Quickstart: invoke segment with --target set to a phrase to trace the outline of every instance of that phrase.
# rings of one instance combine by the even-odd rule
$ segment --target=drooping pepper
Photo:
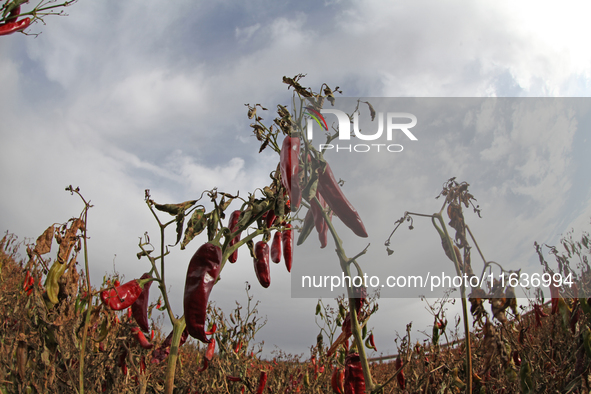
[[[8,22],[1,25],[0,26],[0,36],[7,35],[24,30],[25,29],[30,25],[31,19],[27,17],[19,21]]]
[[[298,237],[297,244],[298,246],[304,243],[314,227],[314,216],[312,212],[312,210],[308,210],[303,222],[300,233]]]
[[[283,256],[288,272],[291,272],[293,255],[292,248],[293,240],[292,235],[291,224],[287,223],[283,232],[282,236]]]
[[[154,350],[151,363],[157,364],[165,359],[168,355],[170,351],[170,347],[172,343],[172,339],[174,331],[172,331],[161,345],[161,346]],[[183,345],[186,341],[189,335],[187,329],[185,328],[181,335],[180,344],[179,342],[179,347]]]
[[[403,390],[405,389],[405,379],[404,372],[402,369],[398,375],[397,374],[397,379],[399,387]],[[398,370],[402,368],[403,367],[403,363],[399,355],[396,360],[395,365],[396,370]]]
[[[45,283],[46,295],[49,301],[50,302],[55,305],[59,302],[58,298],[59,290],[59,286],[58,282],[61,277],[64,273],[66,269],[68,264],[62,263],[58,260],[55,260],[47,275]]]
[[[322,210],[314,201],[311,201],[310,209],[314,218],[314,222],[319,238],[321,244],[321,248],[325,248],[327,245],[327,236],[328,226],[323,216],[322,211],[327,205],[324,199],[321,194],[317,192],[316,197],[322,206]]]
[[[135,279],[117,287],[103,291],[99,294],[103,303],[113,310],[122,310],[131,306],[138,298],[141,294],[143,289],[138,280]]]
[[[134,327],[130,330],[142,348],[147,349],[151,349],[153,346],[153,344],[149,342],[139,327]]]
[[[267,374],[265,371],[261,371],[259,379],[258,387],[256,393],[257,394],[263,394],[267,381]]]
[[[191,336],[205,343],[209,343],[205,333],[205,323],[208,300],[212,289],[219,275],[222,256],[221,248],[217,245],[209,242],[201,246],[196,252],[190,261],[187,273],[185,287],[183,307],[187,330]]]
[[[265,288],[268,288],[270,285],[270,278],[269,255],[269,247],[267,243],[263,241],[258,241],[255,245],[254,254],[255,252],[254,262],[255,272],[260,284]]]
[[[271,246],[271,260],[276,264],[280,262],[281,260],[281,247],[282,237],[280,232],[276,231],[273,238]]]
[[[346,357],[345,368],[345,379],[344,390],[345,394],[365,394],[365,384],[364,377],[359,355],[358,353],[351,353]]]
[[[149,297],[149,290],[152,282],[148,282],[144,287],[140,295],[136,301],[131,305],[132,315],[140,328],[145,332],[149,332],[150,330],[148,319],[148,312],[147,312]],[[144,273],[139,279],[146,279],[152,276],[148,273]]]
[[[209,361],[211,361],[213,357],[215,350],[215,338],[212,337],[211,340],[212,341],[208,344],[207,349],[205,354],[205,358]]]
[[[328,205],[344,224],[352,230],[357,235],[361,237],[368,237],[368,236],[363,223],[357,211],[346,198],[341,188],[336,180],[330,167],[327,162],[324,171],[320,170],[318,172],[319,179],[318,186],[318,190]]]
[[[273,225],[277,217],[273,209],[269,211],[267,211],[265,218],[266,226],[267,228],[271,228]]]
[[[299,163],[300,143],[300,139],[296,137],[286,137],[283,142],[280,155],[280,167],[282,182],[290,197],[291,205],[291,209],[294,210],[299,207],[301,200],[301,190],[299,184]]]
[[[335,367],[332,374],[331,381],[331,386],[334,392],[335,393],[339,394],[343,394],[344,392],[344,372],[339,369],[339,368],[335,366]]]
[[[239,218],[241,211],[239,210],[234,210],[230,216],[228,227],[232,233],[237,231]],[[230,255],[229,259],[230,263],[235,263],[237,260],[238,252],[238,248]],[[232,246],[238,242],[241,237],[240,233],[230,241],[229,246]]]

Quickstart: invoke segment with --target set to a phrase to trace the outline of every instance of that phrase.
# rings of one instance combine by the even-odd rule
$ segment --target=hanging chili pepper
[[[328,227],[323,215],[322,211],[327,205],[324,199],[321,194],[317,191],[316,196],[322,207],[321,209],[314,201],[311,201],[310,209],[312,212],[314,219],[315,227],[318,233],[322,249],[327,246],[327,235]]]
[[[168,355],[170,351],[170,347],[172,343],[172,339],[174,331],[172,331],[167,337],[163,343],[153,352],[152,357],[151,363],[155,363],[156,364],[164,360]],[[187,329],[185,328],[181,335],[179,346],[180,347],[185,343],[189,335]]]
[[[100,294],[101,299],[103,303],[113,310],[122,310],[131,306],[138,298],[142,294],[143,287],[150,282],[144,279],[140,281],[135,279],[118,287],[102,291]]]
[[[344,390],[345,394],[365,394],[365,386],[364,377],[359,355],[358,353],[351,353],[346,357],[345,368],[345,379]]]
[[[265,371],[261,371],[259,380],[258,387],[256,393],[257,394],[263,394],[267,381],[267,374]]]
[[[280,262],[281,258],[281,245],[282,239],[280,231],[276,231],[273,238],[271,246],[271,260],[276,264]]]
[[[127,350],[123,349],[119,356],[119,365],[122,371],[123,375],[127,376],[128,370],[126,363],[127,354]]]
[[[148,319],[148,310],[147,312],[149,297],[149,290],[152,282],[148,282],[144,287],[140,295],[135,302],[131,305],[132,315],[140,328],[145,332],[149,332],[150,330]],[[151,275],[148,273],[144,273],[139,279],[144,279],[151,278]]]
[[[254,254],[255,252],[254,262],[255,272],[259,282],[264,288],[268,288],[270,285],[271,278],[270,280],[269,253],[269,248],[267,243],[263,241],[258,241],[255,245]]]
[[[205,343],[209,343],[205,333],[205,323],[208,300],[212,289],[219,275],[220,267],[222,256],[221,248],[217,245],[208,242],[203,245],[196,251],[189,264],[186,278],[183,307],[187,330],[191,336]]]
[[[142,348],[147,349],[151,349],[154,345],[148,341],[144,334],[140,329],[139,327],[134,327],[130,330]]]
[[[551,283],[549,287],[550,288],[551,298],[551,306],[552,304],[551,313],[553,315],[557,313],[558,313],[558,307],[560,296],[558,287],[553,283]]]
[[[234,210],[230,216],[229,223],[228,227],[232,233],[236,232],[238,229],[238,224],[239,218],[241,211],[239,210]],[[237,260],[238,252],[238,248],[230,255],[229,260],[231,263],[235,263]],[[239,242],[241,237],[241,233],[239,233],[230,241],[229,246],[232,246]]]
[[[7,23],[15,22],[16,21],[21,9],[21,5],[18,5],[12,9],[9,14],[6,20],[6,24]],[[10,8],[10,5],[7,7]],[[14,6],[14,2],[12,5]]]
[[[267,228],[271,228],[273,225],[277,217],[276,216],[274,210],[269,210],[271,211],[267,211],[265,219],[266,227]]]
[[[61,277],[67,268],[67,264],[65,262],[63,263],[59,260],[55,260],[50,269],[46,278],[45,284],[46,292],[46,296],[50,303],[54,304],[54,305],[58,303],[59,286],[58,282]]]
[[[298,237],[297,244],[298,246],[304,243],[314,227],[314,216],[312,212],[312,210],[308,210],[308,211],[304,219],[300,233]]]
[[[282,184],[289,193],[291,204],[291,209],[294,210],[299,207],[301,200],[301,190],[299,184],[299,163],[300,143],[300,139],[296,137],[286,137],[283,142],[280,155],[280,167]]]
[[[368,237],[368,236],[363,223],[357,211],[346,198],[334,176],[330,167],[327,162],[324,171],[319,170],[319,175],[318,190],[328,205],[344,224],[352,230],[357,235],[361,237]]]
[[[405,389],[405,378],[403,370],[400,370],[400,372],[397,376],[397,380],[400,388],[403,390]],[[398,370],[402,368],[403,367],[403,363],[399,355],[396,360],[395,365],[396,370]]]
[[[204,358],[203,360],[203,364],[201,368],[198,369],[198,372],[202,372],[206,370],[208,367],[208,362],[207,358]]]
[[[293,239],[292,236],[291,224],[287,223],[285,226],[285,230],[283,231],[282,236],[283,255],[287,270],[291,273],[293,255],[292,248]]]
[[[339,369],[339,368],[335,366],[331,377],[331,385],[333,392],[339,394],[343,394],[344,392],[344,372]]]
[[[27,17],[19,21],[10,22],[0,25],[0,36],[7,35],[24,30],[25,29],[30,25],[31,19]]]
[[[212,337],[211,340],[208,345],[206,350],[205,357],[208,361],[211,361],[213,357],[215,350],[215,338]]]

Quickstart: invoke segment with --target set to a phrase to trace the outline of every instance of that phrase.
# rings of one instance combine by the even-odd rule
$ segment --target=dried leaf
[[[54,230],[54,226],[52,225],[45,230],[43,234],[38,237],[34,250],[38,255],[42,255],[51,252],[51,246],[53,239]]]
[[[192,200],[181,203],[177,204],[154,204],[154,207],[159,210],[168,213],[173,216],[176,216],[184,212],[188,209],[192,207],[198,200]]]

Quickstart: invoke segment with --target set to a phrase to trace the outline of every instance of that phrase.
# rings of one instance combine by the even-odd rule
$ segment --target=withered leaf
[[[198,235],[204,230],[207,223],[207,219],[204,209],[196,209],[193,213],[187,225],[184,238],[181,244],[181,250],[184,250],[186,246],[194,237]]]
[[[260,153],[268,146],[270,139],[268,136],[261,146],[259,150],[259,154]]]
[[[44,233],[37,238],[36,243],[34,250],[38,255],[42,255],[47,253],[51,251],[51,246],[53,239],[54,230],[54,226],[52,225],[45,230]]]
[[[373,107],[370,102],[364,102],[368,105],[370,112],[371,120],[374,121],[376,113],[375,109]]]
[[[154,207],[160,211],[168,213],[173,216],[176,216],[184,212],[195,204],[198,200],[191,200],[182,203],[176,204],[154,204]]]

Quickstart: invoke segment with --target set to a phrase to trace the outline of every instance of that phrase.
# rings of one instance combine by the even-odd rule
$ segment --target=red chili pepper
[[[235,345],[234,349],[234,353],[238,353],[240,350],[242,346],[242,345],[241,341],[237,341],[239,342]]]
[[[542,317],[546,317],[550,316],[543,311],[541,306],[537,304],[534,304],[534,312],[536,324],[536,327],[540,327],[542,326],[541,319]]]
[[[114,286],[117,287],[121,286],[120,285],[120,281],[119,280],[115,280],[114,282]]]
[[[139,327],[132,327],[131,331],[142,348],[147,349],[151,349],[153,346],[153,344],[149,342],[146,338],[144,334],[140,329]]]
[[[105,290],[100,293],[101,299],[103,303],[113,310],[122,310],[131,306],[138,298],[142,292],[142,287],[138,281],[135,279],[118,287],[109,290]]]
[[[286,229],[283,231],[282,236],[283,255],[287,270],[291,273],[293,255],[292,250],[293,239],[292,236],[291,224],[287,223],[285,227]]]
[[[16,21],[19,14],[20,14],[21,6],[19,5],[17,6],[11,10],[6,20],[6,24],[7,23],[15,22]]]
[[[127,350],[124,349],[121,353],[119,357],[119,365],[123,373],[123,375],[127,375],[128,371],[127,365],[126,364]]]
[[[400,388],[403,390],[405,389],[405,378],[403,370],[401,370],[399,374],[397,376],[397,380]],[[396,360],[395,365],[396,370],[398,370],[403,367],[403,364],[401,359],[399,355]]]
[[[217,325],[215,322],[212,326],[211,330],[205,332],[206,335],[213,335],[217,330]]]
[[[129,321],[132,317],[132,311],[130,306],[127,310],[127,317]]]
[[[7,35],[24,30],[25,29],[30,25],[31,19],[27,17],[19,21],[5,23],[5,24],[0,25],[0,36]]]
[[[326,164],[325,170],[319,172],[318,190],[328,205],[344,224],[352,230],[357,235],[361,237],[368,237],[368,236],[363,223],[357,211],[346,198],[341,188],[335,178],[329,165]]]
[[[149,332],[150,330],[148,319],[148,310],[147,312],[149,297],[149,290],[152,282],[148,282],[144,287],[140,295],[136,301],[131,305],[131,309],[133,317],[137,323],[140,328],[145,332]],[[146,279],[152,276],[148,273],[144,273],[140,279]]]
[[[345,368],[345,379],[344,390],[345,394],[365,394],[365,386],[364,377],[359,355],[358,353],[351,353],[346,357]]]
[[[275,263],[279,263],[281,260],[281,245],[282,239],[280,231],[276,231],[273,238],[271,246],[271,260]]]
[[[316,197],[320,203],[322,207],[322,209],[312,200],[310,204],[311,209],[314,219],[315,226],[318,233],[322,249],[327,246],[327,235],[328,227],[323,215],[322,210],[326,207],[326,203],[324,199],[318,191]]]
[[[207,358],[204,358],[203,360],[203,364],[201,368],[198,369],[198,372],[202,372],[206,370],[208,367],[208,362]]]
[[[236,210],[230,215],[229,224],[228,226],[231,232],[233,233],[238,230],[238,226],[237,226],[241,212],[240,210]],[[237,260],[238,252],[238,248],[230,255],[229,260],[231,263],[235,263]],[[232,246],[238,242],[241,237],[240,233],[230,241],[229,246]]]
[[[559,294],[559,289],[553,283],[548,287],[550,288],[551,298],[551,306],[552,304],[551,313],[553,315],[557,313],[558,313],[558,307],[560,295]]]
[[[335,393],[339,394],[343,394],[344,392],[344,372],[342,371],[337,367],[335,367],[332,374],[331,379],[331,386],[334,392]]]
[[[269,288],[271,280],[270,278],[269,255],[269,248],[267,243],[263,241],[258,241],[255,245],[255,253],[254,262],[255,272],[260,284],[265,288]]]
[[[228,381],[235,382],[241,382],[242,380],[243,379],[239,377],[229,376],[229,375],[226,377]]]
[[[271,228],[273,225],[275,221],[276,217],[274,210],[271,210],[266,212],[266,216],[265,218],[266,222],[266,226],[267,228]]]
[[[372,332],[369,337],[369,341],[370,345],[374,348],[373,349],[377,351],[377,350],[374,340],[374,336]]]
[[[292,211],[293,210],[299,207],[301,200],[301,190],[299,184],[299,163],[300,143],[300,139],[296,137],[286,137],[283,142],[280,155],[280,167],[282,182],[290,197]]]
[[[30,273],[27,269],[25,276],[25,278],[23,282],[23,289],[26,290],[28,286],[28,282],[30,277]]]
[[[517,350],[515,350],[512,355],[513,356],[513,360],[516,366],[521,366],[521,359]]]
[[[172,342],[173,331],[167,337],[163,343],[153,352],[152,357],[151,363],[158,363],[162,361],[166,358],[170,351],[170,347]],[[189,335],[186,327],[181,336],[179,347],[183,345],[186,341]]]
[[[267,381],[267,374],[265,371],[261,371],[259,380],[258,387],[256,393],[257,394],[263,394]]]
[[[191,336],[205,343],[209,343],[205,333],[205,322],[208,302],[211,291],[219,275],[222,254],[220,246],[210,243],[205,243],[196,251],[189,264],[186,278],[183,307],[187,330]]]
[[[211,340],[208,345],[206,350],[205,357],[208,361],[211,361],[215,352],[215,338],[212,337]]]

